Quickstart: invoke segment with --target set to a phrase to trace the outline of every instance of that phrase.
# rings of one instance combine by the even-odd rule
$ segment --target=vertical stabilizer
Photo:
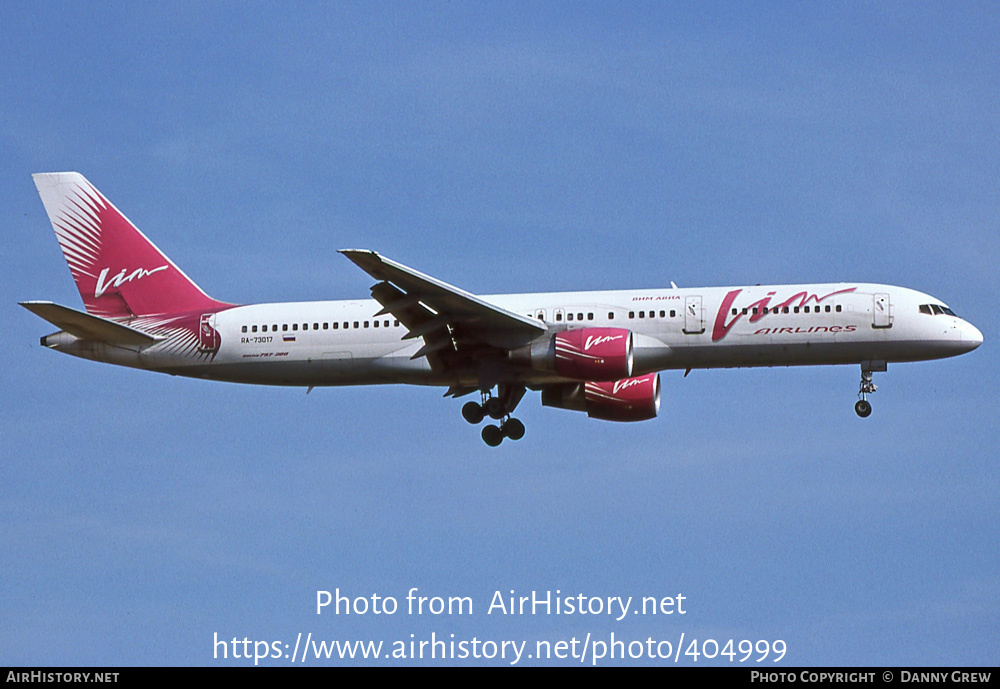
[[[214,311],[229,305],[210,298],[151,242],[91,184],[78,172],[33,174],[34,181],[88,313],[105,318],[120,318],[197,311]]]

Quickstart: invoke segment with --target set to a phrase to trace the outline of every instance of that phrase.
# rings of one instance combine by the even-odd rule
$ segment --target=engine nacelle
[[[660,403],[660,385],[658,372],[610,382],[592,382],[552,386],[546,387],[542,392],[541,401],[544,406],[587,412],[588,416],[604,420],[626,422],[647,420],[657,417]]]
[[[633,338],[630,330],[618,328],[584,328],[558,332],[551,337],[511,351],[509,355],[512,361],[529,365],[533,368],[554,371],[561,376],[586,381],[617,381],[631,376],[633,365]]]

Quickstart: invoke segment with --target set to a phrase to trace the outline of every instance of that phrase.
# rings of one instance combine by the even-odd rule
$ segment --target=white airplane
[[[872,412],[866,396],[876,390],[871,377],[893,363],[950,357],[976,349],[983,341],[982,333],[934,297],[907,288],[865,283],[821,284],[659,289],[476,296],[367,250],[340,251],[377,282],[370,288],[373,299],[236,305],[211,299],[78,172],[34,174],[34,181],[84,303],[86,313],[44,300],[20,304],[61,330],[40,339],[43,346],[86,359],[177,375],[243,383],[307,387],[399,383],[447,387],[446,397],[480,393],[461,410],[466,420],[478,425],[487,415],[500,423],[483,427],[482,438],[491,447],[524,436],[524,424],[511,416],[527,389],[538,390],[543,405],[586,412],[591,418],[636,422],[656,417],[660,406],[660,370],[735,367],[854,364],[862,368],[856,413],[865,418]]]

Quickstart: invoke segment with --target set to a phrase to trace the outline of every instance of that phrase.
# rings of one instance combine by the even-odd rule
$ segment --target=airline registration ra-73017
[[[374,280],[370,299],[237,305],[211,299],[78,172],[34,174],[35,183],[87,312],[43,301],[22,302],[23,306],[60,329],[40,339],[45,347],[87,359],[170,374],[241,383],[308,387],[401,383],[447,387],[446,396],[479,395],[461,408],[464,418],[475,425],[490,417],[481,434],[488,446],[522,438],[525,426],[512,415],[528,388],[540,392],[542,405],[586,412],[590,417],[614,421],[641,421],[657,416],[660,400],[659,371],[701,368],[848,364],[861,366],[861,382],[855,410],[861,418],[871,414],[872,372],[885,371],[888,363],[950,358],[980,346],[983,334],[936,298],[907,288],[876,284],[851,283],[692,288],[520,294],[476,296],[368,250],[340,251]]]

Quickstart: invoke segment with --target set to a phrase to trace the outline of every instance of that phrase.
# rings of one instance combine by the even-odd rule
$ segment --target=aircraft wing
[[[78,338],[103,342],[115,345],[143,346],[152,344],[162,339],[138,330],[101,317],[95,316],[47,301],[20,302],[23,307],[66,332]]]
[[[350,249],[339,251],[379,282],[371,288],[372,295],[383,307],[379,314],[392,313],[409,331],[403,339],[423,337],[426,344],[413,358],[450,349],[457,352],[464,342],[478,343],[505,350],[529,343],[546,332],[548,328],[544,322],[518,314],[483,300],[472,294],[384,257],[373,251]]]

